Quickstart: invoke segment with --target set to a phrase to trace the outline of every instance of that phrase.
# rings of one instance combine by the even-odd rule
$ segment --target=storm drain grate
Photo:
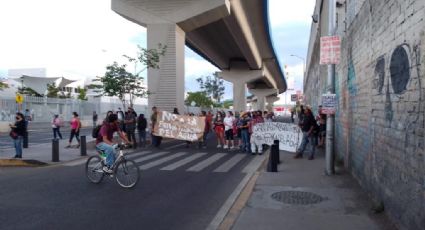
[[[298,191],[280,191],[282,192],[277,192],[271,195],[271,196],[274,200],[288,204],[301,205],[316,204],[328,199],[324,198],[316,194],[310,192]]]

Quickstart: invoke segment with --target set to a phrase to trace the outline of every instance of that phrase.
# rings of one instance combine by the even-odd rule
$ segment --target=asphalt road
[[[128,190],[119,187],[114,178],[105,178],[101,184],[91,184],[85,177],[83,161],[76,161],[74,166],[67,165],[53,166],[42,168],[0,168],[0,229],[144,229],[204,229],[208,226],[227,199],[246,175],[246,166],[259,161],[261,157],[223,150],[215,149],[215,142],[210,141],[208,149],[185,148],[184,143],[174,141],[163,144],[162,149],[144,149],[144,155],[130,156],[138,161],[141,168],[141,179],[134,189]],[[180,155],[172,160],[175,155]]]

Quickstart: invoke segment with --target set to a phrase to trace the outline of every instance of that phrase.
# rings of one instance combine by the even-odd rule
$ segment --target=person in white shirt
[[[234,141],[233,126],[235,119],[233,115],[233,112],[229,111],[228,110],[227,115],[224,119],[225,131],[225,136],[226,140],[225,144],[223,148],[225,149],[229,148],[230,149],[234,149]]]

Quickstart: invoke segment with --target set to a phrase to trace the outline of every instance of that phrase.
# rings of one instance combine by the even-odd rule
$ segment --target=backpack
[[[97,126],[93,128],[92,132],[92,136],[93,138],[97,138],[99,133],[102,126],[103,125],[97,125]]]

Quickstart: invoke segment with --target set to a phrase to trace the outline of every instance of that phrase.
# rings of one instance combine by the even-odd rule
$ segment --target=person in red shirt
[[[96,143],[96,149],[103,152],[107,155],[106,160],[106,164],[103,170],[109,173],[112,173],[112,170],[109,168],[114,164],[116,157],[116,152],[114,147],[113,138],[113,133],[117,132],[122,140],[127,144],[130,143],[125,134],[119,127],[120,123],[116,114],[112,114],[108,116],[107,122],[104,122],[97,136]]]
[[[218,142],[217,148],[222,148],[220,147],[224,146],[224,129],[225,131],[224,122],[224,116],[221,112],[217,112],[216,119],[215,117],[214,124],[214,130],[216,134],[217,138],[217,142]]]

